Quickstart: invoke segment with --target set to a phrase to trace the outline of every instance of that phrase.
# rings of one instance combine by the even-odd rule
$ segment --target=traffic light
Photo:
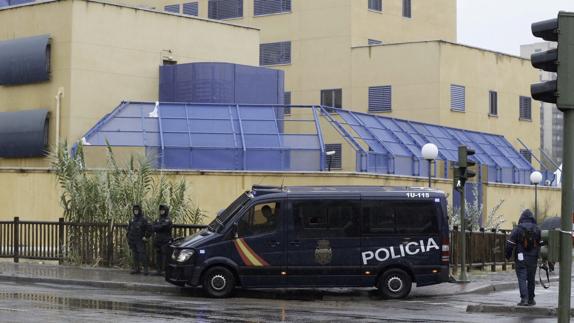
[[[475,177],[476,173],[472,170],[468,168],[476,165],[476,163],[467,157],[474,155],[475,151],[465,146],[459,146],[458,151],[458,161],[459,175],[462,180],[463,184],[470,178]]]
[[[574,109],[574,13],[564,12],[560,12],[557,18],[533,23],[531,27],[533,35],[547,41],[558,41],[558,48],[543,52],[535,53],[531,56],[532,65],[537,68],[550,72],[557,72],[557,79],[531,85],[531,96],[536,100],[551,103],[556,103],[559,109]]]
[[[461,192],[463,187],[463,185],[462,181],[460,177],[460,171],[457,165],[453,169],[453,187],[456,191]]]

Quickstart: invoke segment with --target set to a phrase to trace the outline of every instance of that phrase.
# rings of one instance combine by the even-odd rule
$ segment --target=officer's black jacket
[[[522,253],[527,260],[537,259],[539,254],[541,239],[541,234],[534,217],[531,211],[527,209],[521,215],[518,226],[515,227],[506,243],[506,247],[505,254],[507,259],[511,259],[514,249],[515,261],[518,253]],[[527,251],[523,244],[523,235],[524,231],[534,228],[534,237],[537,246]]]

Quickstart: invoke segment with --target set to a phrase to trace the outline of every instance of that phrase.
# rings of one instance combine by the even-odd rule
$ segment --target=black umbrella
[[[550,230],[560,228],[561,224],[561,218],[559,217],[548,217],[550,218],[546,218],[539,226],[541,230]]]

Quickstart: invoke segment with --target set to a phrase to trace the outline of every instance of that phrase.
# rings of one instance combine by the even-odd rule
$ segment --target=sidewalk
[[[154,276],[132,275],[126,270],[97,267],[89,267],[43,264],[28,262],[16,264],[8,261],[0,261],[0,280],[9,281],[36,282],[88,286],[100,288],[113,288],[134,290],[150,292],[177,292],[179,288],[166,282],[163,277]],[[476,293],[486,293],[494,291],[513,289],[517,287],[516,278],[514,271],[492,273],[488,272],[475,272],[469,273],[470,283],[465,284],[447,283],[423,287],[413,287],[412,296],[417,297],[424,297],[443,296]],[[364,296],[369,294],[369,289],[338,289],[327,291],[326,296]],[[557,273],[552,276],[557,280]]]

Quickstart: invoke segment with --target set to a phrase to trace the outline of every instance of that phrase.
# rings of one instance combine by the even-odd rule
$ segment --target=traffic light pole
[[[465,206],[466,202],[465,197],[465,187],[463,184],[460,190],[460,199],[461,203],[460,212],[460,221],[461,233],[460,237],[461,245],[461,257],[460,261],[461,265],[461,269],[459,277],[459,282],[468,282],[466,271],[466,231],[465,210]]]
[[[571,276],[572,268],[572,219],[574,199],[574,142],[571,141],[574,136],[574,110],[570,109],[563,110],[564,116],[563,156],[562,179],[562,194],[561,223],[560,246],[559,296],[558,307],[558,322],[563,323],[570,322]]]

